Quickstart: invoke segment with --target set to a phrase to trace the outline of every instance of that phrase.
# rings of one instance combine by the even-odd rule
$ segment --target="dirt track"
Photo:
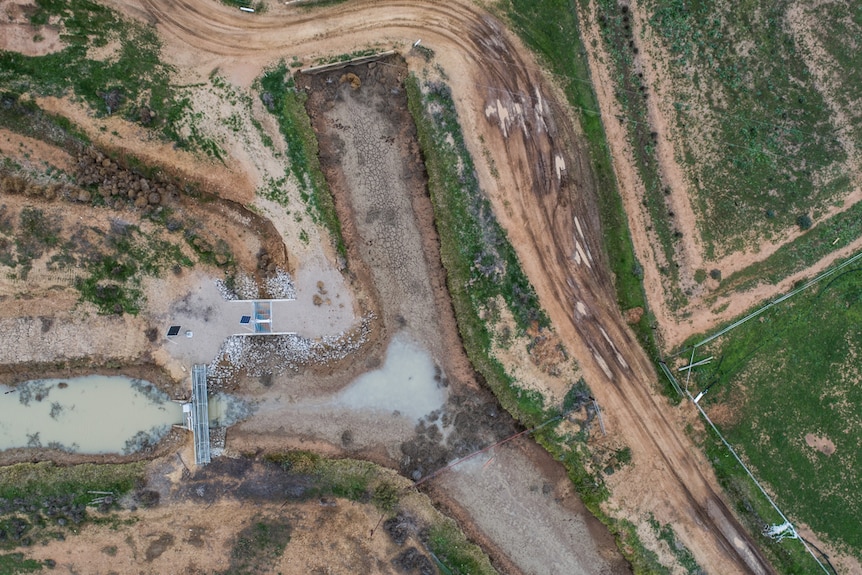
[[[442,4],[418,1],[353,2],[308,13],[275,4],[268,14],[250,16],[207,0],[143,1],[114,2],[125,12],[155,23],[168,43],[164,55],[204,76],[218,65],[231,80],[247,86],[263,66],[281,57],[338,54],[377,43],[406,49],[417,37],[436,52],[436,59],[446,71],[474,158],[482,157],[477,138],[482,135],[500,175],[492,178],[488,164],[477,164],[481,180],[555,326],[582,367],[597,399],[605,410],[610,433],[619,434],[632,448],[635,465],[617,475],[613,504],[635,518],[651,510],[662,523],[672,523],[680,537],[707,572],[772,572],[720,498],[712,472],[674,421],[665,400],[651,390],[656,375],[616,308],[612,281],[603,258],[589,166],[570,117],[523,48],[494,20],[465,1]]]

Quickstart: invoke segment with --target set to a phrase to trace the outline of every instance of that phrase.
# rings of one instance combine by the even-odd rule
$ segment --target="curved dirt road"
[[[670,416],[666,400],[651,391],[656,372],[617,311],[612,280],[602,253],[600,231],[587,152],[581,148],[571,117],[524,48],[491,17],[463,0],[441,4],[429,1],[357,1],[309,12],[276,4],[264,15],[248,15],[209,0],[112,0],[123,11],[155,23],[167,43],[165,58],[206,75],[217,66],[232,80],[247,86],[263,67],[282,57],[340,54],[377,43],[406,49],[418,37],[436,52],[436,60],[446,70],[473,157],[482,158],[481,135],[500,174],[494,178],[488,165],[477,160],[478,173],[548,314],[580,364],[593,391],[605,411],[611,434],[619,434],[633,450],[634,465],[619,473],[630,483],[637,482],[638,492],[621,483],[617,489],[626,499],[614,501],[634,517],[652,510],[659,522],[672,523],[680,538],[707,572],[773,572],[720,497],[712,472]]]

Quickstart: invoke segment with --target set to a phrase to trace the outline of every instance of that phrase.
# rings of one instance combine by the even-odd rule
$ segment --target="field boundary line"
[[[842,269],[861,259],[862,259],[862,252],[860,252],[840,264],[824,272],[807,282],[803,285],[769,302],[760,308],[735,322],[716,333],[693,345],[692,348],[687,348],[670,357],[674,357],[689,349],[696,349],[714,340],[766,311],[776,305],[805,290]]]

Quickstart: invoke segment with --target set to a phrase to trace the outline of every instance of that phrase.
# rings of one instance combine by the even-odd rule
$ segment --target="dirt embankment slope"
[[[248,85],[261,67],[281,57],[338,54],[380,43],[405,47],[418,38],[435,50],[437,60],[447,73],[474,157],[479,158],[485,145],[499,172],[495,178],[489,166],[479,163],[480,178],[554,324],[578,360],[607,415],[610,433],[619,433],[632,448],[635,464],[621,474],[613,504],[636,518],[651,510],[660,521],[673,523],[683,541],[707,571],[770,573],[771,569],[720,498],[712,472],[669,415],[665,401],[651,390],[656,374],[616,308],[612,282],[603,254],[588,160],[579,143],[572,117],[523,47],[494,20],[468,2],[439,3],[419,1],[354,2],[309,12],[277,5],[266,14],[250,18],[230,8],[202,0],[181,0],[177,2],[118,0],[113,3],[132,15],[154,22],[168,43],[164,55],[183,67],[207,74],[217,66],[234,81]]]

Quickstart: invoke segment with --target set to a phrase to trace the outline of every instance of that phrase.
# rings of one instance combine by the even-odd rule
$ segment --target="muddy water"
[[[396,412],[417,422],[427,414],[442,407],[447,397],[434,363],[428,354],[401,333],[393,338],[387,350],[384,363],[381,368],[367,372],[355,380],[336,400],[336,405],[356,410],[361,409],[371,409],[389,412]]]
[[[223,393],[218,393],[208,397],[208,414],[211,427],[229,427],[248,418],[254,412],[254,406],[250,403],[233,396]]]
[[[181,406],[147,382],[137,379],[93,375],[63,380],[55,379],[27,381],[12,389],[0,384],[0,449],[20,447],[49,447],[84,453],[131,453],[164,437],[171,425],[182,421]]]

